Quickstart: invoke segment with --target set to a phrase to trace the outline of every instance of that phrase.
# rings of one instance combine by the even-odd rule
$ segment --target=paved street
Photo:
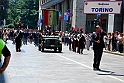
[[[79,54],[69,51],[67,47],[63,45],[63,52],[61,53],[55,53],[51,51],[53,50],[48,50],[45,52],[43,52],[43,53],[37,50],[37,47],[34,47],[34,45],[29,44],[25,46],[22,46],[22,52],[15,52],[15,46],[10,43],[13,43],[9,41],[7,45],[10,50],[11,50],[12,54],[11,60],[9,65],[6,71],[1,75],[0,76],[0,83],[124,83],[124,56],[121,56],[112,54],[104,53],[102,59],[100,69],[101,67],[102,71],[93,71],[92,69],[93,57],[93,53],[91,49],[90,51],[84,50],[84,54]]]

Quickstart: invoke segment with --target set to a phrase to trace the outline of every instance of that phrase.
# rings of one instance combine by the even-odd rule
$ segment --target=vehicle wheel
[[[62,49],[60,47],[59,49],[59,53],[61,53]]]
[[[44,48],[42,46],[41,51],[42,52],[44,52]]]
[[[41,46],[38,46],[38,50],[41,51]]]
[[[54,48],[54,52],[58,51],[57,50],[57,48]]]

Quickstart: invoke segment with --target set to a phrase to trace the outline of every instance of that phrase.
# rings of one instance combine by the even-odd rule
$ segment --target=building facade
[[[89,33],[95,31],[95,27],[93,23],[94,21],[97,17],[95,14],[84,14],[83,12],[83,8],[84,0],[39,0],[39,18],[40,20],[43,16],[42,15],[42,9],[46,8],[50,8],[58,10],[62,12],[62,15],[63,17],[65,12],[69,12],[73,14],[73,15],[74,16],[70,17],[69,22],[71,23],[71,27],[78,28],[83,28],[84,33]],[[122,32],[124,31],[123,24],[123,12],[120,13],[122,14],[103,14],[102,17],[102,28],[107,32],[111,32],[118,31]],[[57,30],[65,31],[67,30],[65,26],[66,26],[66,22],[63,18],[62,20],[58,22],[58,25],[54,28]]]

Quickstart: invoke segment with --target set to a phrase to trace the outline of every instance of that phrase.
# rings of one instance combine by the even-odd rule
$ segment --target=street
[[[11,60],[8,67],[4,73],[0,75],[0,83],[124,83],[124,56],[114,55],[115,54],[104,53],[102,58],[101,65],[100,67],[102,71],[93,71],[92,65],[93,61],[93,51],[90,49],[88,52],[85,48],[84,53],[85,54],[78,54],[68,50],[68,47],[63,45],[62,53],[55,53],[51,50],[45,50],[45,52],[41,52],[37,50],[39,49],[32,44],[24,45],[23,45],[21,49],[23,51],[19,52],[16,52],[15,49],[15,45],[13,45],[11,41],[8,41],[7,45],[11,52],[12,56],[11,55]]]

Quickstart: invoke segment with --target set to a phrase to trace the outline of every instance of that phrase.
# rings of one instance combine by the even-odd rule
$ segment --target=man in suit
[[[100,67],[99,69],[101,59],[102,57],[103,52],[103,48],[106,47],[104,45],[103,36],[107,34],[101,29],[99,25],[97,25],[95,29],[96,29],[96,33],[95,31],[92,35],[92,39],[91,39],[93,43],[94,57],[93,70],[97,70],[100,71]]]
[[[20,52],[21,51],[20,47],[21,49],[22,41],[22,31],[21,33],[20,29],[19,27],[16,33],[16,39],[15,37],[16,46],[16,52]]]
[[[85,47],[84,42],[85,44],[85,38],[83,34],[83,30],[82,32],[81,30],[78,36],[78,53],[81,54],[79,53],[83,54],[83,50]]]

